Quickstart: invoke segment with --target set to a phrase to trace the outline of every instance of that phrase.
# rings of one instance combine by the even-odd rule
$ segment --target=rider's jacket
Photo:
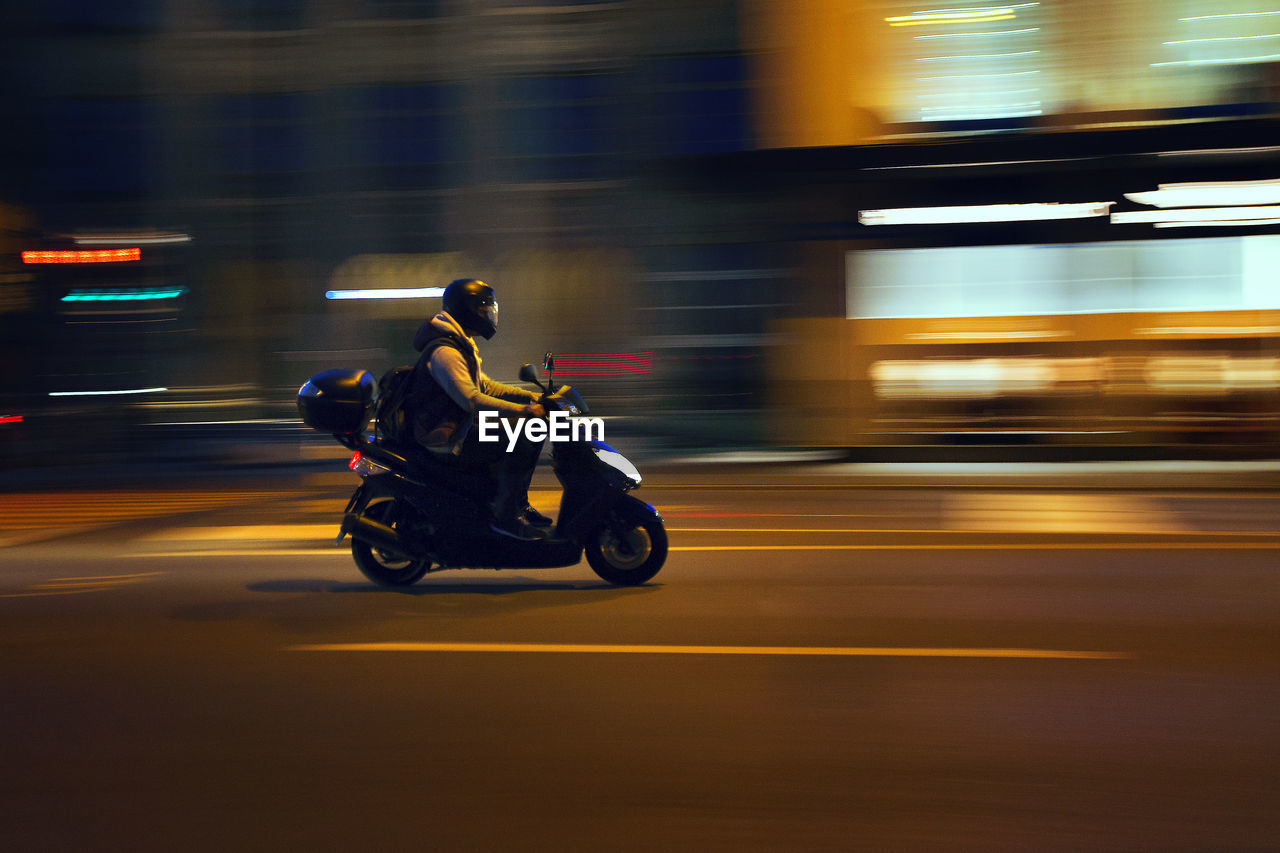
[[[521,415],[525,404],[538,398],[528,391],[491,380],[482,370],[482,362],[475,342],[449,314],[442,311],[419,327],[414,339],[414,347],[421,352],[412,375],[408,403],[412,419],[414,438],[421,445],[432,450],[450,450],[457,454],[472,426],[476,412],[488,409],[507,415]]]

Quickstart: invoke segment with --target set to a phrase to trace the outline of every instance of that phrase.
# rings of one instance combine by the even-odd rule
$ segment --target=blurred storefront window
[[[47,23],[65,32],[106,32],[157,29],[161,24],[164,4],[163,0],[119,0],[106,4],[98,0],[44,0],[40,14]]]
[[[648,112],[655,151],[664,155],[683,155],[746,150],[753,146],[753,133],[751,128],[750,71],[747,57],[737,54],[724,56],[664,57],[650,60],[648,73],[651,80],[652,98]]]
[[[1280,14],[1245,0],[1053,0],[1004,4],[964,3],[939,11],[922,3],[893,0],[881,4],[881,27],[891,60],[884,118],[893,123],[924,123],[950,130],[1013,128],[1038,124],[1037,116],[1063,115],[1065,123],[1096,123],[1258,113],[1262,104],[1276,102],[1277,63],[1280,59]],[[1147,116],[1105,114],[1155,111]]]
[[[463,141],[462,86],[453,84],[368,87],[352,93],[353,111],[345,123],[355,140],[352,166],[367,167],[368,187],[379,189],[426,189],[450,185],[461,179],[460,163],[467,157]]]
[[[1014,316],[1112,312],[1280,310],[1280,289],[1274,285],[1274,270],[1280,262],[1280,234],[1235,237],[1102,242],[1089,244],[981,246],[858,251],[847,253],[849,318]]]
[[[362,11],[365,16],[376,19],[395,19],[406,20],[436,17],[448,13],[448,0],[365,0]]]
[[[304,26],[308,7],[312,5],[308,0],[216,0],[216,4],[222,14],[222,23],[225,28],[236,30],[288,30],[299,29]]]
[[[511,78],[501,82],[496,106],[501,134],[500,147],[503,153],[503,177],[513,181],[581,180],[606,178],[618,169],[617,155],[621,144],[618,129],[619,80],[614,74],[593,75],[552,75]]]
[[[307,111],[307,96],[292,94],[227,95],[213,100],[212,116],[218,135],[213,164],[225,190],[262,196],[288,195],[297,192],[303,183],[303,174],[312,166],[306,131]]]
[[[48,184],[56,192],[74,195],[102,192],[141,193],[151,188],[158,177],[154,164],[157,141],[152,105],[146,100],[112,98],[108,99],[65,99],[49,102],[45,111],[45,126],[53,128],[44,141]]]

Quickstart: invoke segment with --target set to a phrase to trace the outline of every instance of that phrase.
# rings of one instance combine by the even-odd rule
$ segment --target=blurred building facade
[[[1273,271],[1280,256],[1280,162],[1276,116],[1280,103],[1280,13],[1238,0],[924,4],[888,1],[852,4],[814,0],[801,16],[774,4],[758,3],[753,34],[765,139],[763,150],[689,166],[686,178],[721,175],[720,187],[751,185],[795,204],[781,221],[801,302],[776,330],[771,435],[783,443],[949,450],[960,444],[1090,447],[1103,451],[1275,453],[1280,444],[1280,288]]]
[[[865,340],[848,334],[861,286],[851,252],[1147,238],[1131,230],[988,226],[884,232],[858,221],[862,208],[1069,200],[1068,195],[1151,189],[1168,180],[1266,179],[1276,159],[1263,143],[1275,112],[1279,19],[1227,0],[1076,0],[932,10],[893,0],[595,0],[135,0],[111,4],[58,0],[19,11],[9,60],[32,83],[14,95],[17,114],[31,116],[6,143],[6,197],[27,240],[100,231],[190,234],[182,296],[170,327],[146,329],[151,373],[135,382],[172,390],[146,403],[144,421],[192,419],[195,403],[246,418],[288,416],[292,390],[312,371],[339,364],[382,369],[412,359],[407,342],[433,300],[326,300],[327,291],[435,286],[471,274],[499,285],[505,328],[485,350],[491,374],[502,377],[546,350],[603,357],[574,384],[649,428],[696,444],[751,441],[846,445],[867,441],[875,363],[1040,355],[984,349],[867,359]],[[85,347],[85,365],[45,373],[35,395],[111,382],[117,367],[93,360],[89,338],[61,337],[63,348]],[[1144,156],[1181,145],[1179,133],[1204,150],[1250,139],[1251,155],[1183,156],[1175,169],[1155,168]],[[65,323],[58,302],[13,299],[7,322],[29,330],[38,304],[51,325]],[[648,374],[607,377],[610,355],[651,352]]]

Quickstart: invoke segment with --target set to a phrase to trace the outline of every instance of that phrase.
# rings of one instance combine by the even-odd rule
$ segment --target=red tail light
[[[352,457],[348,464],[348,468],[353,471],[356,471],[359,464],[362,458],[362,454],[357,450]]]

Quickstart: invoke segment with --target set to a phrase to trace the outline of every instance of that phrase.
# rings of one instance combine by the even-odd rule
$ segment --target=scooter
[[[487,525],[487,503],[494,489],[490,477],[445,467],[435,454],[420,447],[388,442],[381,435],[366,433],[377,404],[377,379],[368,370],[331,369],[312,376],[298,391],[297,404],[302,420],[310,427],[328,433],[354,453],[348,467],[362,478],[348,503],[335,544],[350,536],[353,559],[366,578],[383,587],[411,586],[428,573],[451,569],[539,569],[577,565],[583,556],[597,575],[613,585],[641,585],[654,577],[665,562],[669,544],[662,517],[653,507],[629,493],[641,484],[641,474],[625,457],[599,439],[551,442],[551,463],[563,490],[557,519],[548,539],[524,540],[496,534]],[[547,354],[548,382],[544,387],[531,364],[521,366],[519,377],[541,388],[540,403],[578,417],[589,412],[579,393],[566,385],[551,393],[554,358]]]

